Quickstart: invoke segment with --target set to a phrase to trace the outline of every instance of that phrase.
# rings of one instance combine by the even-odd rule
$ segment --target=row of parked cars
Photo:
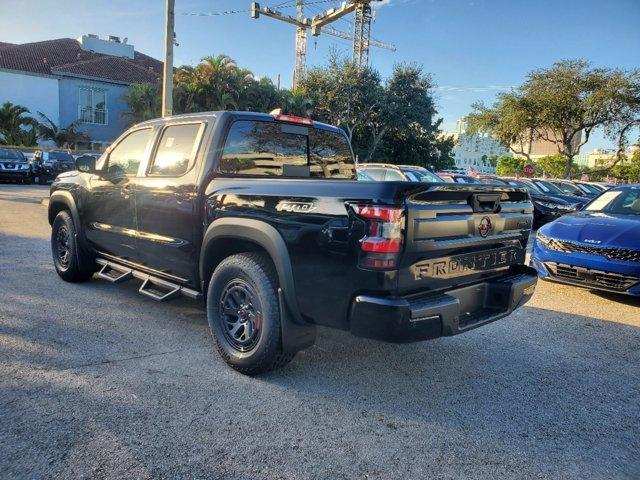
[[[11,181],[26,184],[30,184],[36,181],[41,184],[49,183],[61,173],[78,169],[78,161],[82,162],[88,157],[97,158],[97,154],[90,153],[79,156],[74,156],[66,151],[60,150],[46,151],[38,150],[34,152],[23,152],[19,150],[8,148],[0,148],[0,181]]]
[[[529,192],[534,208],[534,219],[533,226],[537,231],[531,258],[531,266],[536,269],[540,278],[572,285],[631,295],[640,297],[640,184],[615,186],[603,183],[541,178],[517,178],[482,175],[471,176],[453,172],[439,172],[435,174],[421,167],[380,164],[360,164],[358,168],[358,178],[362,180],[448,182],[464,184],[480,184],[512,186],[525,189]]]

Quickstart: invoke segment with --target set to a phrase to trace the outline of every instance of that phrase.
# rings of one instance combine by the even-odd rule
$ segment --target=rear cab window
[[[227,136],[222,155],[219,169],[221,173],[251,176],[276,177],[355,179],[355,168],[350,147],[346,138],[342,133],[316,127],[274,122],[250,120],[238,120],[233,122]]]

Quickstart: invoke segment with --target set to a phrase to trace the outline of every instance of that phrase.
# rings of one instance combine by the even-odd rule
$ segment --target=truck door
[[[86,197],[83,216],[86,222],[84,226],[87,238],[95,245],[97,250],[136,263],[139,259],[135,247],[136,228],[133,185],[140,166],[148,155],[153,134],[153,129],[148,127],[132,131],[120,140],[105,158],[105,162],[101,167],[101,173],[92,177],[90,191]]]
[[[198,170],[195,166],[206,124],[200,120],[166,125],[159,134],[159,139],[146,167],[135,180],[135,187],[137,228],[137,248],[140,253],[142,263],[146,266],[190,283],[195,281],[197,259],[196,236],[201,235],[202,221],[196,207]]]

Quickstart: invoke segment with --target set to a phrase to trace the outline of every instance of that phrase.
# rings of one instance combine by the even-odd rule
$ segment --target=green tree
[[[24,106],[12,104],[11,102],[4,102],[0,108],[0,144],[9,145],[15,145],[32,146],[36,144],[35,131],[38,122],[29,115],[29,110]]]
[[[45,140],[50,140],[54,142],[57,147],[74,148],[79,143],[86,143],[90,141],[90,139],[87,133],[77,129],[79,122],[73,122],[66,127],[62,128],[55,124],[51,119],[41,112],[37,112],[42,121],[39,122],[37,128],[39,137]]]
[[[566,158],[558,154],[557,155],[547,156],[536,159],[535,162],[536,169],[540,172],[544,173],[548,176],[555,178],[560,178],[564,175],[566,164]],[[576,165],[574,165],[574,170],[577,174],[578,169]]]
[[[503,155],[497,159],[496,167],[496,171],[497,175],[502,176],[513,176],[517,174],[522,176],[525,163],[525,159],[512,157]]]
[[[474,110],[468,117],[470,130],[489,133],[514,152],[529,157],[531,140],[541,139],[555,144],[559,154],[565,157],[564,177],[568,177],[572,171],[573,159],[588,141],[592,132],[599,128],[619,131],[629,112],[636,111],[639,102],[640,74],[638,70],[625,71],[620,69],[594,68],[585,60],[565,60],[554,64],[550,69],[541,69],[531,72],[523,84],[511,92],[500,94],[492,107],[486,107],[480,103],[474,105]]]
[[[122,98],[129,108],[122,115],[127,121],[128,126],[139,123],[143,121],[159,117],[161,109],[161,101],[158,86],[150,83],[145,83],[141,84],[133,84],[129,86]]]

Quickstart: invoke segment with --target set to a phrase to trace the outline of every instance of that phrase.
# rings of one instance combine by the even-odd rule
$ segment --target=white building
[[[453,135],[455,144],[453,151],[455,160],[456,168],[466,171],[472,168],[478,172],[483,173],[491,174],[495,173],[495,167],[490,166],[489,157],[493,156],[510,155],[509,151],[493,138],[489,136],[480,134],[475,134],[471,135],[466,133],[466,123],[462,118],[456,122],[456,131]]]

